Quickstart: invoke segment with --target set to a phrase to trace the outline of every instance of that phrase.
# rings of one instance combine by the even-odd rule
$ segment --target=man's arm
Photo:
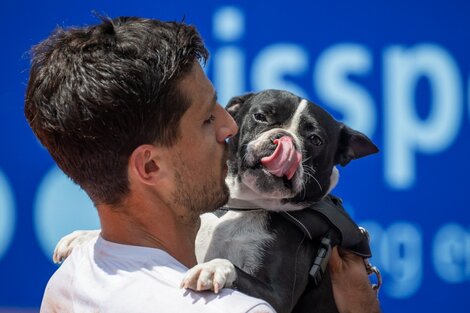
[[[376,313],[380,312],[380,307],[376,292],[372,289],[366,269],[363,258],[345,250],[339,250],[334,246],[329,263],[334,297],[338,310],[342,313]]]

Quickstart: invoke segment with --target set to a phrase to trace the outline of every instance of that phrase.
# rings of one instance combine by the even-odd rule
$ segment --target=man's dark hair
[[[128,159],[134,149],[140,145],[152,143],[170,147],[179,137],[179,121],[189,106],[189,97],[180,91],[178,84],[197,62],[206,62],[208,53],[199,34],[194,27],[181,23],[131,17],[120,17],[112,20],[103,18],[101,24],[82,28],[57,29],[46,39],[32,49],[32,62],[25,102],[25,115],[32,129],[41,142],[48,150],[60,168],[75,182],[83,188],[95,203],[119,204],[129,190],[127,172]]]

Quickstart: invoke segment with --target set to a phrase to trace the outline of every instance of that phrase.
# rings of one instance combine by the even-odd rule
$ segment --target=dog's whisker
[[[323,189],[317,178],[315,176],[316,171],[313,167],[308,165],[304,165],[304,174],[306,178],[303,183],[305,185],[311,179],[313,179],[316,183],[320,189],[321,192],[323,192]],[[305,193],[305,186],[302,187],[304,187],[303,190]]]
[[[302,196],[303,200],[306,196],[306,180],[303,180],[302,185],[302,191],[303,195]]]
[[[319,187],[321,192],[323,192],[323,191],[322,187],[317,179],[312,175],[312,177],[315,181]]]
[[[302,164],[305,166],[308,166],[303,164],[305,163],[313,157],[309,156],[308,157],[302,160]]]
[[[315,170],[313,168],[305,166],[304,169],[305,169],[304,174],[307,178],[307,180],[314,176],[315,172]]]

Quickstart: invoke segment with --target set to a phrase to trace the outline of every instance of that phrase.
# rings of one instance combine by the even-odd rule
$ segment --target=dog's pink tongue
[[[267,171],[276,176],[281,177],[286,176],[290,180],[294,175],[302,159],[302,155],[300,152],[296,151],[291,137],[285,136],[279,139],[275,139],[274,142],[277,146],[274,152],[271,156],[261,158],[261,163],[267,170]]]

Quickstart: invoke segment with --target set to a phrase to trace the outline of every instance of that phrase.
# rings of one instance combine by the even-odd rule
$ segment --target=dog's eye
[[[316,146],[319,146],[323,144],[323,143],[322,139],[318,136],[317,135],[313,135],[309,137],[310,142]]]
[[[268,122],[266,116],[264,114],[260,113],[255,113],[254,112],[253,117],[255,120],[256,121],[262,123],[266,123]]]

